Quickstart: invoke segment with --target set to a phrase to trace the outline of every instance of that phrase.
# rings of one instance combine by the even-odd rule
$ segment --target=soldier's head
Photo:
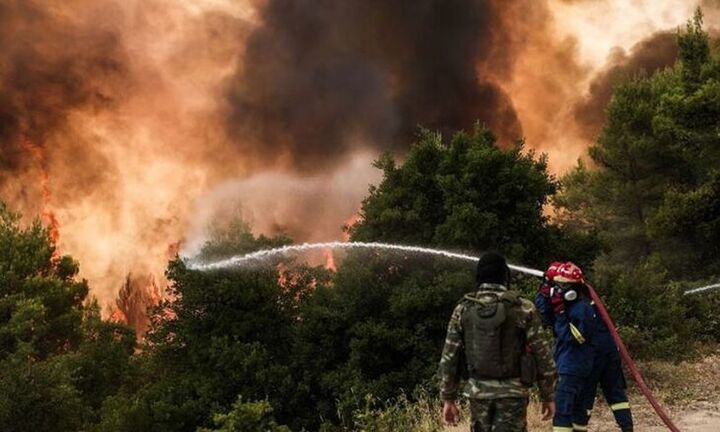
[[[478,284],[487,283],[493,283],[508,286],[510,274],[505,258],[501,255],[495,252],[487,252],[479,260],[477,266],[476,281]]]

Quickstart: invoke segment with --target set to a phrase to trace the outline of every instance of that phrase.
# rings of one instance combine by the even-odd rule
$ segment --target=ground
[[[686,432],[720,432],[720,351],[716,350],[699,360],[677,363],[661,362],[660,361],[641,363],[641,369],[648,383],[681,431]],[[635,430],[639,432],[659,432],[668,430],[654,412],[651,406],[639,392],[638,388],[629,379],[629,396],[635,419]],[[611,414],[604,401],[599,398],[589,429],[594,432],[613,432],[618,431]],[[538,404],[532,403],[529,409],[529,431],[551,431],[550,422],[541,422]],[[470,429],[467,421],[457,427],[445,429],[448,432],[465,432]]]

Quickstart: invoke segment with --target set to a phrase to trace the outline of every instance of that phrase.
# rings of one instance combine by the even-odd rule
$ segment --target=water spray
[[[312,250],[335,249],[376,249],[434,255],[454,259],[459,259],[469,261],[477,261],[479,257],[448,251],[421,247],[369,242],[338,242],[306,243],[295,245],[289,245],[272,249],[261,250],[243,255],[234,256],[230,258],[209,263],[202,263],[188,260],[188,269],[204,271],[224,269],[241,266],[260,261],[273,257],[295,252],[304,252]],[[508,264],[509,268],[514,271],[538,277],[544,276],[542,271],[518,265]]]
[[[469,261],[477,261],[479,257],[437,249],[381,243],[361,242],[327,242],[323,243],[307,243],[257,251],[243,255],[235,256],[224,260],[208,263],[201,263],[190,260],[187,268],[203,271],[216,270],[241,266],[260,261],[268,258],[293,252],[301,252],[320,249],[376,249],[434,255]],[[589,293],[619,350],[622,359],[642,393],[671,432],[680,432],[656,399],[647,385],[641,373],[620,336],[614,323],[601,299],[591,285],[587,284]],[[509,264],[510,270],[541,278],[545,275],[543,271],[518,265]],[[697,293],[720,288],[720,284],[717,284],[686,291],[685,295]]]
[[[720,289],[720,284],[711,284],[713,285],[709,285],[701,287],[688,290],[683,293],[684,297],[686,295],[690,295],[702,293],[715,290],[716,289]]]

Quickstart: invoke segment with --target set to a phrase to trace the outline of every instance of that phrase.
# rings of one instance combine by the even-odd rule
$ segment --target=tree
[[[243,403],[240,397],[233,405],[231,411],[226,414],[217,414],[212,417],[216,428],[210,429],[201,428],[197,432],[290,432],[290,429],[285,426],[279,426],[272,417],[272,408],[269,403],[265,401],[250,403]]]
[[[720,56],[712,52],[708,35],[702,28],[702,14],[699,10],[678,37],[680,59],[673,67],[649,76],[639,75],[617,86],[607,111],[607,121],[597,142],[588,152],[594,165],[590,168],[582,164],[562,179],[562,193],[554,200],[570,229],[581,230],[589,226],[597,228],[604,252],[595,263],[596,279],[605,283],[601,288],[619,321],[640,331],[635,348],[651,354],[675,355],[693,339],[676,335],[706,334],[698,331],[698,319],[704,319],[689,299],[677,298],[678,304],[661,306],[676,296],[678,287],[688,281],[700,281],[713,277],[720,268],[717,241],[720,237],[719,184],[717,167],[720,161]],[[624,296],[641,294],[645,305],[672,310],[673,314],[660,316]],[[638,285],[639,291],[628,288],[629,281]]]
[[[521,142],[507,150],[498,149],[492,132],[478,127],[471,133],[458,132],[449,144],[443,143],[439,134],[423,130],[400,167],[389,153],[381,157],[374,165],[383,171],[383,181],[377,186],[371,187],[369,195],[363,202],[360,222],[349,228],[353,240],[380,240],[412,244],[429,245],[479,251],[494,249],[502,251],[512,259],[535,265],[544,265],[551,259],[586,246],[564,237],[561,227],[552,227],[544,213],[544,207],[557,188],[555,180],[548,174],[545,156],[537,158],[532,151],[525,153]]]
[[[82,337],[81,327],[83,310],[83,301],[89,292],[86,282],[73,280],[78,270],[78,264],[67,256],[55,257],[55,247],[50,240],[47,230],[36,220],[30,227],[22,228],[19,223],[20,216],[10,211],[0,201],[0,361],[20,352],[36,361],[41,361],[53,355],[64,353],[77,347]]]
[[[134,347],[134,336],[129,328],[100,321],[98,306],[94,303],[85,304],[88,292],[87,282],[77,279],[78,265],[70,256],[58,256],[47,230],[36,220],[28,227],[21,226],[19,215],[12,212],[0,201],[0,371],[0,421],[5,431],[77,431],[94,422],[103,399],[116,391],[115,382],[122,373]]]
[[[412,394],[416,388],[434,389],[433,380],[445,335],[447,321],[458,299],[473,288],[473,264],[443,259],[402,253],[394,254],[358,251],[343,258],[331,285],[318,287],[312,296],[302,305],[293,348],[294,365],[304,400],[309,401],[308,409],[329,421],[340,422],[350,428],[354,411],[366,407],[367,394],[378,400],[391,400],[405,394]],[[310,428],[318,428],[319,417],[308,419]]]
[[[445,335],[448,318],[457,301],[466,293],[474,290],[474,263],[403,253],[353,251],[343,257],[331,286],[319,287],[301,308],[294,346],[295,370],[316,370],[305,374],[300,383],[313,407],[324,418],[351,427],[354,412],[367,408],[367,400],[391,400],[434,388],[433,380]],[[555,180],[547,173],[545,158],[523,152],[522,143],[508,150],[499,149],[492,134],[487,129],[477,128],[471,133],[458,132],[450,143],[443,143],[439,134],[423,129],[401,165],[389,154],[383,155],[374,165],[383,171],[383,180],[371,189],[362,206],[360,222],[349,228],[352,240],[392,242],[445,247],[479,252],[488,249],[502,249],[515,260],[543,266],[551,257],[564,257],[576,251],[587,251],[582,257],[592,261],[595,245],[581,242],[588,236],[568,237],[563,228],[549,224],[543,208],[556,188]]]
[[[674,67],[648,77],[641,75],[619,85],[607,110],[607,121],[597,143],[590,148],[589,154],[597,169],[589,170],[582,164],[562,180],[563,192],[557,200],[558,205],[570,213],[569,219],[581,220],[598,228],[607,247],[606,259],[613,263],[636,263],[654,253],[668,251],[657,243],[669,240],[658,226],[650,227],[662,207],[672,206],[679,194],[690,193],[712,179],[714,170],[720,160],[720,63],[717,56],[710,55],[708,35],[702,30],[702,15],[699,11],[678,38],[681,59]],[[670,211],[663,210],[665,221]]]
[[[203,272],[190,270],[181,259],[177,258],[169,263],[167,274],[170,284],[168,294],[169,300],[161,303],[151,314],[151,324],[142,353],[138,358],[139,376],[125,384],[121,394],[106,403],[100,430],[128,431],[141,430],[168,431],[195,431],[200,427],[228,427],[229,417],[216,426],[212,413],[233,411],[230,416],[242,421],[247,405],[232,406],[240,394],[251,401],[266,400],[273,406],[280,422],[293,421],[297,413],[292,406],[297,392],[290,368],[293,325],[297,322],[298,305],[314,287],[323,284],[327,277],[326,271],[284,262],[284,266],[278,267],[279,261],[237,269]],[[287,242],[287,237],[255,237],[244,222],[236,220],[223,230],[218,230],[202,250],[201,260],[253,250]]]

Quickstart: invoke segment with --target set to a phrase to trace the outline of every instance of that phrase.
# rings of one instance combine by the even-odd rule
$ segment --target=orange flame
[[[107,313],[111,321],[124,323],[134,328],[137,336],[138,340],[142,340],[149,327],[150,321],[148,309],[158,305],[162,300],[162,292],[160,286],[152,275],[135,277],[128,274],[124,283],[121,288],[114,305],[109,305]]]
[[[343,224],[343,238],[346,242],[350,240],[350,231],[354,225],[362,221],[362,217],[359,210],[358,210],[350,216]]]
[[[337,272],[337,267],[332,249],[326,249],[324,254],[325,256],[325,268],[333,272]]]
[[[128,274],[113,304],[108,305],[106,315],[110,321],[127,324],[135,329],[138,340],[142,340],[150,325],[150,308],[158,306],[163,300],[172,300],[171,296],[164,292],[163,286],[164,280],[158,280],[151,274],[136,276]],[[167,256],[170,260],[176,256],[181,245],[180,241],[169,244],[167,248]],[[164,308],[161,316],[165,319],[174,319],[175,315],[170,309]]]
[[[50,180],[48,172],[46,168],[45,157],[42,147],[34,143],[29,138],[25,137],[22,141],[23,146],[33,157],[36,161],[40,170],[40,186],[42,197],[42,203],[41,216],[43,221],[47,224],[50,237],[54,245],[57,245],[60,237],[59,232],[59,223],[57,218],[51,208],[51,203],[52,196],[50,186]]]

